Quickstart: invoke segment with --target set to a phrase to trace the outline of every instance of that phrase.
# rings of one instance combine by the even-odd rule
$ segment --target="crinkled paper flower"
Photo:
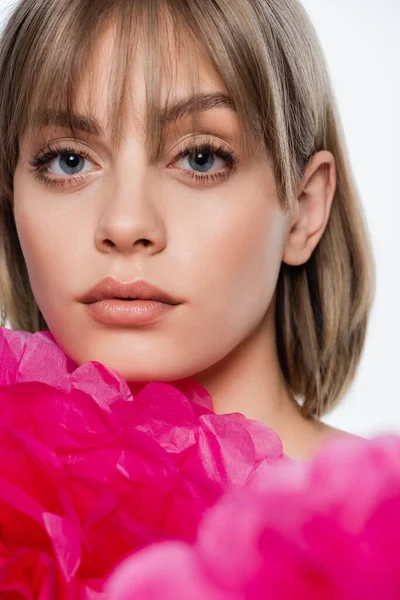
[[[267,479],[227,493],[208,511],[199,527],[196,544],[173,541],[164,542],[143,550],[122,563],[110,578],[107,600],[175,600],[179,598],[194,600],[290,600],[294,598],[312,600],[398,600],[400,596],[400,436],[388,435],[369,440],[354,438],[331,439],[310,462],[281,462],[269,475]]]
[[[167,540],[194,542],[199,522],[207,509],[215,503],[223,492],[266,477],[272,471],[271,466],[283,459],[281,439],[272,430],[239,414],[219,415],[213,413],[211,399],[205,390],[193,380],[185,379],[171,384],[158,382],[130,385],[115,371],[95,361],[76,366],[63,352],[49,332],[29,333],[0,328],[0,597],[16,600],[103,600],[106,578],[124,558],[152,543]]]

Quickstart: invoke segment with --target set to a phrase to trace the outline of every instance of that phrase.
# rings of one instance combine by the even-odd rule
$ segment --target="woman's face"
[[[272,302],[289,225],[289,214],[284,214],[280,206],[270,164],[260,147],[250,156],[240,155],[238,124],[233,110],[227,106],[220,106],[201,113],[201,131],[192,132],[190,117],[183,118],[170,128],[162,157],[157,164],[150,164],[145,155],[144,135],[140,128],[145,108],[142,56],[139,51],[132,66],[131,81],[134,92],[134,119],[126,123],[124,140],[117,153],[112,149],[107,129],[100,135],[79,134],[79,142],[75,143],[68,130],[55,126],[38,131],[22,140],[14,181],[14,204],[16,225],[36,301],[56,341],[79,364],[93,359],[116,369],[129,381],[154,379],[172,381],[204,371],[224,358],[253,333],[272,326]],[[180,299],[181,303],[152,324],[122,326],[98,323],[79,298],[107,275],[121,281],[144,280]],[[102,57],[95,65],[98,89],[95,117],[104,129],[106,120],[102,98],[106,97],[111,53],[106,51],[109,37],[101,39]],[[38,180],[29,161],[46,150],[46,140],[67,152],[51,159],[42,173],[54,186]],[[227,92],[216,74],[205,60],[201,65],[201,93]],[[176,156],[181,150],[206,141],[228,153],[223,157],[212,154]],[[174,100],[183,99],[189,92],[184,73],[179,73],[173,91]],[[86,115],[84,85],[81,90],[79,112]],[[238,167],[233,169],[228,159],[230,152],[238,157]]]

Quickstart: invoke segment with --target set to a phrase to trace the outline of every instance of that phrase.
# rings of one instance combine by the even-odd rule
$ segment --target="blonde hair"
[[[155,161],[162,146],[165,116],[158,103],[162,76],[174,67],[169,64],[171,35],[182,60],[188,60],[188,73],[194,72],[190,44],[199,44],[224,84],[242,123],[244,143],[256,139],[262,144],[272,164],[282,210],[289,210],[296,193],[296,185],[312,155],[319,150],[330,150],[336,159],[337,186],[327,227],[314,253],[304,265],[292,267],[282,263],[276,290],[276,334],[279,359],[287,384],[300,403],[304,416],[320,416],[332,409],[351,383],[361,356],[373,294],[374,270],[372,255],[358,194],[352,175],[340,119],[321,47],[313,26],[305,10],[297,0],[68,0],[22,0],[17,4],[2,33],[0,49],[0,285],[2,326],[8,320],[12,328],[34,332],[48,328],[33,296],[13,216],[13,175],[18,159],[19,139],[30,126],[45,118],[45,109],[63,112],[74,135],[77,124],[73,117],[84,65],[93,54],[99,36],[112,17],[116,26],[116,55],[107,104],[113,143],[118,144],[121,139],[129,70],[134,44],[140,32],[146,45],[146,89],[147,93],[146,140],[149,156]],[[197,100],[193,100],[193,118],[196,119]]]

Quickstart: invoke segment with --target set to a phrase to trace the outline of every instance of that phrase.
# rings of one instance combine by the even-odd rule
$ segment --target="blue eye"
[[[192,144],[180,151],[174,160],[187,159],[190,168],[194,170],[194,173],[205,173],[215,166],[222,168],[227,165],[231,168],[237,164],[238,160],[236,156],[230,151],[226,149],[221,145],[218,146],[210,142],[206,142],[198,144]]]
[[[56,144],[49,144],[45,152],[34,156],[29,162],[32,167],[31,171],[35,172],[35,176],[42,183],[53,186],[64,186],[71,181],[76,181],[86,173],[85,164],[94,165],[89,159],[89,155],[85,150],[81,150],[71,147],[63,147]]]
[[[198,168],[199,171],[205,172],[213,166],[214,162],[214,155],[209,152],[196,151],[188,156],[188,160],[191,167],[194,169]]]
[[[71,175],[75,175],[79,173],[83,169],[84,163],[86,159],[78,154],[68,153],[64,153],[60,155],[59,162],[60,167],[65,169],[66,174]]]

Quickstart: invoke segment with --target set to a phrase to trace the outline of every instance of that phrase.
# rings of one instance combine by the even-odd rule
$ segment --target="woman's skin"
[[[147,162],[141,125],[145,109],[143,55],[139,44],[131,75],[133,101],[132,118],[126,123],[124,140],[117,153],[111,146],[104,106],[112,57],[112,29],[103,32],[94,66],[98,92],[94,114],[105,131],[98,136],[81,133],[75,149],[90,154],[75,171],[83,178],[64,187],[48,187],[35,178],[28,161],[45,146],[45,140],[71,145],[73,138],[68,130],[56,127],[38,130],[21,140],[19,159],[14,178],[14,206],[17,229],[36,301],[57,343],[79,364],[93,359],[118,370],[128,381],[164,380],[171,381],[192,376],[211,393],[216,413],[240,412],[273,428],[282,438],[285,453],[294,458],[308,458],[327,436],[339,433],[325,424],[302,417],[284,382],[277,355],[274,325],[275,290],[281,262],[296,266],[307,261],[325,230],[336,185],[335,161],[332,154],[324,150],[311,157],[291,212],[285,214],[280,207],[271,166],[265,154],[256,146],[250,156],[241,156],[238,141],[238,124],[234,112],[229,107],[220,107],[201,113],[201,131],[193,134],[190,118],[183,118],[169,130],[164,153],[158,164]],[[78,298],[108,274],[123,281],[143,279],[182,299],[182,304],[160,321],[150,326],[124,328],[101,325],[91,318]],[[201,142],[211,137],[214,143],[239,154],[240,167],[226,179],[205,184],[197,183],[184,175],[197,169],[187,156],[174,162],[175,155],[190,141]],[[199,51],[202,92],[226,92],[221,80]],[[47,165],[49,178],[64,179],[69,176],[59,155]],[[176,99],[186,96],[189,89],[185,73],[179,66],[173,90]],[[229,164],[214,155],[208,173],[229,172]],[[81,85],[79,112],[87,114],[87,88]]]

